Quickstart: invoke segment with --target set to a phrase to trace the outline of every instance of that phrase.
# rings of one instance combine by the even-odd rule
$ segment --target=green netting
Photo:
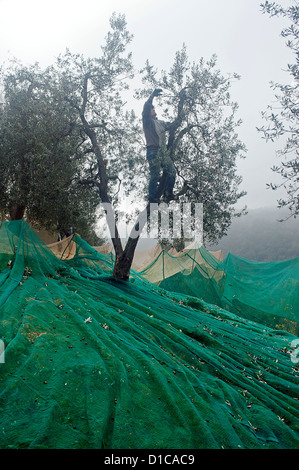
[[[76,255],[69,261],[59,260],[23,221],[0,224],[0,338],[5,342],[5,362],[0,364],[0,448],[140,449],[261,448],[299,448],[299,405],[298,368],[291,359],[290,344],[295,337],[288,332],[272,329],[189,295],[170,293],[140,278],[133,272],[131,282],[116,282],[111,275],[113,259],[102,255],[76,236]]]
[[[275,262],[259,262],[249,260],[230,254],[222,261],[217,259],[203,247],[190,247],[174,257],[164,250],[141,273],[144,278],[167,290],[196,296],[206,301],[217,305],[241,316],[261,323],[276,329],[282,329],[299,336],[299,258]]]

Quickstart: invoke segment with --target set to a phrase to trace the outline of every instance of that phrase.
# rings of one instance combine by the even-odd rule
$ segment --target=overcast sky
[[[266,188],[266,183],[278,181],[276,176],[270,169],[272,165],[279,162],[274,152],[282,146],[280,142],[273,144],[265,142],[255,128],[262,125],[261,112],[274,100],[274,94],[270,87],[270,81],[289,83],[290,77],[284,70],[294,59],[280,34],[286,23],[280,18],[271,18],[261,13],[260,0],[85,0],[0,0],[0,64],[12,56],[28,63],[39,62],[43,66],[53,63],[56,57],[68,47],[73,52],[82,53],[86,56],[95,56],[109,28],[109,18],[114,11],[125,14],[129,30],[134,36],[131,48],[136,69],[142,67],[147,59],[158,69],[168,69],[174,59],[175,53],[185,42],[190,60],[209,59],[213,53],[218,56],[218,67],[224,75],[235,72],[241,75],[241,80],[233,84],[231,91],[232,98],[239,103],[238,115],[243,121],[238,135],[248,149],[246,160],[238,162],[239,173],[243,178],[242,188],[249,192],[240,204],[253,208],[268,206],[275,207],[279,194]],[[133,103],[134,107],[141,112],[142,103]],[[291,0],[279,0],[286,7]]]

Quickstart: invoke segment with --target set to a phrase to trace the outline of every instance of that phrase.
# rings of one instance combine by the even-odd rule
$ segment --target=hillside
[[[1,362],[0,387],[0,449],[205,449],[298,449],[299,439],[298,425],[299,403],[298,371],[290,356],[290,342],[296,338],[289,331],[276,330],[190,296],[164,290],[136,276],[129,282],[116,281],[112,275],[113,264],[109,257],[100,254],[79,237],[75,236],[76,254],[70,261],[63,261],[54,255],[25,221],[13,221],[0,225],[0,338],[5,347],[5,360]]]
[[[226,236],[221,239],[217,245],[208,245],[206,248],[210,250],[217,250],[222,249],[224,258],[228,252],[249,259],[259,261],[276,261],[299,257],[299,220],[293,218],[279,223],[279,219],[287,216],[287,212],[271,208],[262,208],[260,209],[249,210],[247,215],[234,220]]]

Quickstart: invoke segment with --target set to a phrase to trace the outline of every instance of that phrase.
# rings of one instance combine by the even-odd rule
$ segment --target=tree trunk
[[[124,250],[120,253],[116,253],[116,258],[113,272],[113,276],[117,279],[128,281],[130,276],[130,272],[134,256],[135,250],[137,246],[142,230],[147,222],[147,218],[149,213],[150,203],[148,203],[145,209],[140,213],[138,218],[132,230],[129,238],[127,242]]]
[[[25,205],[21,205],[13,204],[11,208],[10,209],[10,220],[18,220],[23,219],[26,207]]]
[[[130,276],[130,272],[133,260],[134,254],[134,252],[132,256],[128,256],[124,251],[120,256],[116,256],[115,262],[114,265],[113,275],[116,279],[120,280],[129,281]]]

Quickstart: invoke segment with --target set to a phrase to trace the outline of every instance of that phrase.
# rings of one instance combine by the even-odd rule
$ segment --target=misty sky
[[[0,0],[0,63],[13,56],[26,63],[40,62],[42,67],[53,63],[56,57],[68,47],[73,52],[82,53],[86,56],[96,56],[109,28],[109,18],[113,12],[125,14],[129,30],[134,36],[131,46],[135,68],[140,69],[147,59],[157,68],[167,70],[172,63],[176,52],[185,42],[190,60],[209,59],[213,53],[218,56],[218,67],[224,75],[235,72],[241,75],[241,80],[232,84],[231,96],[239,105],[238,117],[244,121],[239,130],[239,136],[248,149],[246,160],[238,163],[239,173],[243,178],[242,188],[249,194],[240,201],[240,206],[247,204],[248,208],[270,206],[275,207],[278,197],[282,194],[266,189],[266,183],[278,181],[277,177],[270,169],[272,165],[279,162],[274,151],[282,147],[282,142],[266,143],[255,128],[263,124],[261,113],[274,99],[274,93],[270,88],[270,81],[289,83],[291,77],[284,71],[288,64],[295,60],[285,44],[285,40],[279,34],[286,24],[282,18],[272,18],[261,13],[260,0],[109,0],[54,0],[50,2],[41,0]],[[132,105],[141,116],[142,104],[132,99]],[[290,0],[280,0],[284,6],[290,5]]]

